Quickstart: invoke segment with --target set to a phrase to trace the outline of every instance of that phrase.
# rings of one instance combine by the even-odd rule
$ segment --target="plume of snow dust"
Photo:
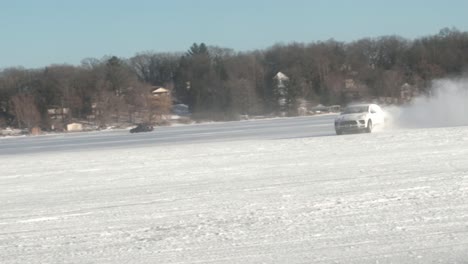
[[[420,128],[441,127],[464,126],[468,126],[468,78],[461,79],[445,79],[437,80],[433,82],[428,95],[420,96],[413,99],[409,104],[398,107],[390,107],[385,110],[388,118],[387,125],[392,128]]]

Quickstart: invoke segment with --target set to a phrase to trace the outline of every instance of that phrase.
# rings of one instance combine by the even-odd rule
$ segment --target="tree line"
[[[106,57],[99,59],[85,58],[79,66],[65,65],[51,65],[40,69],[7,68],[0,71],[0,127],[9,126],[24,128],[40,127],[49,130],[51,122],[49,108],[68,108],[67,118],[71,120],[86,120],[92,115],[100,125],[110,124],[123,115],[130,123],[133,114],[151,111],[167,114],[170,110],[170,103],[182,103],[188,105],[194,119],[234,120],[240,115],[262,115],[285,111],[290,115],[297,115],[297,107],[304,102],[327,105],[334,104],[345,104],[352,99],[346,96],[346,84],[350,82],[366,91],[357,97],[399,97],[402,85],[406,83],[419,88],[423,93],[431,80],[449,75],[459,75],[466,72],[468,64],[468,32],[445,28],[437,34],[410,40],[397,36],[385,36],[377,38],[365,38],[347,43],[332,40],[309,43],[278,44],[263,50],[237,52],[231,49],[194,43],[187,52],[175,53],[142,52],[130,58]],[[172,101],[162,105],[148,99],[151,90],[160,85],[171,91]],[[280,90],[276,76],[279,71],[287,77]],[[287,106],[279,104],[279,97],[284,97]]]

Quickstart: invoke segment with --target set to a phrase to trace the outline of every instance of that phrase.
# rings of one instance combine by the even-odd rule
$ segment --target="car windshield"
[[[360,113],[368,112],[368,106],[350,106],[346,108],[345,109],[343,113],[345,114]]]

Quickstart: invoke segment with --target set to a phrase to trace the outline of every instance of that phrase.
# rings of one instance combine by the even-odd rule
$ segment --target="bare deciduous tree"
[[[25,113],[18,104],[24,93],[30,94],[39,113],[43,127],[47,126],[47,108],[52,107],[71,108],[71,118],[93,117],[93,104],[102,123],[125,119],[135,114],[157,109],[148,102],[148,86],[162,86],[171,90],[174,101],[188,104],[194,116],[231,118],[240,113],[249,114],[264,114],[278,111],[275,89],[274,76],[281,71],[291,78],[287,100],[292,109],[296,100],[326,104],[347,102],[346,96],[340,95],[352,93],[353,99],[362,100],[371,97],[398,97],[400,85],[407,83],[422,92],[431,80],[453,74],[460,75],[468,69],[468,32],[445,28],[438,34],[410,41],[396,36],[387,36],[376,38],[366,38],[349,43],[343,43],[332,40],[306,43],[277,44],[264,50],[237,53],[230,49],[194,43],[185,54],[143,52],[127,60],[109,56],[102,59],[84,59],[81,66],[52,65],[42,69],[11,68],[0,71],[0,117],[9,125],[14,118],[23,127],[27,119],[34,123],[37,118],[26,118]],[[355,83],[355,89],[360,91],[345,91],[348,83]],[[15,101],[16,109],[12,109]],[[158,105],[167,105],[162,102]]]
[[[35,99],[31,94],[25,93],[21,93],[13,96],[10,101],[12,111],[16,118],[17,123],[19,128],[25,127],[29,129],[39,125],[41,121],[41,116],[36,104]]]

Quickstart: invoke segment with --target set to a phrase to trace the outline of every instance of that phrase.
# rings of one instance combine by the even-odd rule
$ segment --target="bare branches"
[[[45,129],[51,125],[47,113],[48,108],[65,108],[71,110],[68,119],[84,119],[99,122],[103,125],[117,121],[135,122],[137,116],[146,116],[147,121],[159,119],[170,112],[171,104],[187,104],[194,115],[206,118],[234,119],[238,115],[279,113],[282,106],[278,102],[278,85],[273,78],[280,72],[288,76],[286,93],[282,96],[287,106],[287,112],[293,114],[299,105],[318,104],[342,104],[350,100],[383,97],[394,99],[401,95],[401,89],[405,84],[423,90],[431,80],[450,74],[463,74],[468,68],[468,33],[453,29],[442,29],[439,34],[410,41],[397,36],[387,36],[373,39],[366,38],[350,43],[344,43],[332,40],[305,44],[301,43],[278,44],[264,50],[238,53],[231,49],[194,43],[185,53],[170,53],[144,52],[127,59],[110,56],[100,59],[87,58],[83,60],[81,66],[52,65],[43,69],[32,70],[20,68],[5,69],[0,72],[0,118],[3,125],[29,127],[38,125]],[[151,89],[156,86],[166,88],[171,94],[170,98],[152,98]]]
[[[10,101],[12,112],[16,118],[17,123],[19,128],[23,128],[24,127],[30,129],[40,124],[41,118],[38,108],[35,102],[35,98],[31,94],[25,93],[21,93],[13,96]]]

